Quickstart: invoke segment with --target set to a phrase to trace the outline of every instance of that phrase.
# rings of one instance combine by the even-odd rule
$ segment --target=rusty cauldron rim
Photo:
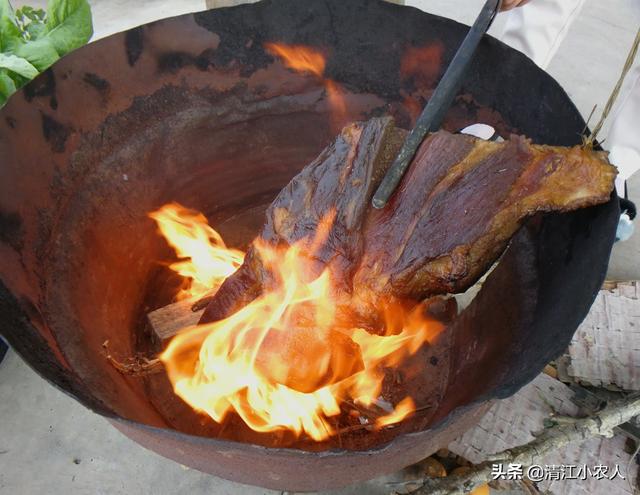
[[[226,478],[272,488],[303,490],[338,487],[393,471],[432,453],[435,441],[448,442],[479,419],[493,399],[508,397],[534,378],[548,362],[561,354],[589,309],[605,277],[619,212],[615,194],[608,204],[567,214],[552,214],[529,223],[518,234],[475,302],[455,321],[459,349],[469,348],[483,335],[489,339],[494,331],[519,338],[507,352],[492,355],[502,373],[486,368],[488,361],[478,358],[479,372],[459,371],[463,353],[452,357],[449,402],[439,407],[442,411],[428,430],[400,435],[388,443],[360,452],[337,449],[318,453],[286,448],[278,449],[193,435],[124,418],[93,394],[69,365],[62,351],[37,329],[45,324],[36,302],[13,294],[4,279],[0,279],[0,329],[23,359],[46,380],[93,411],[104,416],[139,443],[181,463],[200,462],[197,468]],[[379,0],[316,0],[305,2],[294,0],[268,0],[258,3],[168,18],[106,37],[68,55],[12,97],[0,116],[0,151],[8,148],[14,109],[37,103],[46,128],[45,110],[58,106],[49,80],[77,67],[80,73],[99,68],[102,61],[94,58],[104,48],[124,45],[126,55],[114,62],[133,69],[145,50],[144,36],[166,30],[169,38],[184,29],[203,28],[220,39],[218,63],[237,54],[252,72],[271,62],[246,44],[246,38],[265,36],[291,43],[333,46],[335,57],[327,62],[329,75],[350,88],[380,96],[388,101],[399,100],[399,85],[388,76],[397,67],[383,57],[431,39],[447,40],[442,63],[447,64],[468,28],[462,24],[409,7],[395,5]],[[585,121],[559,84],[525,56],[491,37],[483,42],[463,88],[475,95],[485,107],[497,109],[513,129],[523,129],[534,141],[554,145],[578,145]],[[238,454],[264,453],[314,461],[295,479],[268,478],[268,471],[248,474],[233,470],[220,452],[227,448]],[[305,472],[323,467],[319,460],[368,458],[373,467],[348,466],[333,478],[321,481],[304,479]],[[0,248],[19,254],[24,246],[19,243],[20,220],[3,211],[4,198],[0,197]],[[165,61],[178,81],[183,68],[203,61],[185,52],[180,57]],[[48,141],[54,154],[72,144],[72,137],[55,135]],[[166,450],[166,441],[185,449],[202,447],[209,451],[194,458],[187,453]],[[497,93],[494,80],[516,73],[521,76],[508,80],[513,84]],[[389,460],[375,456],[395,450],[399,457]],[[529,359],[526,350],[533,341],[538,355]],[[362,54],[378,57],[369,64]],[[521,94],[537,96],[535,104]],[[425,443],[416,446],[416,437]],[[97,98],[96,107],[104,104]],[[182,41],[169,39],[168,44]]]

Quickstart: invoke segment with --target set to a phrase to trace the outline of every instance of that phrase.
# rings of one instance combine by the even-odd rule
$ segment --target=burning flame
[[[376,420],[376,426],[379,428],[397,423],[401,421],[415,410],[415,405],[411,397],[407,397],[401,401],[391,413],[385,416],[381,417]]]
[[[172,203],[165,206],[158,211],[150,214],[151,218],[155,220],[162,235],[174,249],[180,261],[171,264],[170,268],[186,279],[186,283],[177,296],[177,300],[202,296],[208,292],[217,290],[227,277],[234,273],[244,261],[244,255],[241,251],[227,248],[221,236],[209,226],[206,219],[201,213],[185,208],[178,204]]]
[[[332,110],[332,124],[335,129],[340,129],[346,120],[347,111],[346,104],[340,85],[333,80],[325,78],[324,74],[326,67],[326,56],[320,51],[313,48],[301,45],[287,45],[279,43],[265,43],[264,46],[267,52],[281,59],[285,66],[297,72],[310,74],[322,80],[326,90],[330,106]]]
[[[334,217],[330,216],[324,220],[312,239],[306,239],[286,248],[272,246],[259,239],[254,241],[255,252],[274,281],[270,289],[227,319],[185,329],[173,338],[161,357],[176,393],[196,410],[207,414],[217,422],[222,423],[228,414],[235,411],[249,427],[258,432],[288,430],[298,435],[305,434],[318,442],[336,434],[335,425],[328,419],[342,414],[341,406],[375,408],[380,402],[385,368],[396,366],[426,343],[434,340],[441,329],[440,324],[426,317],[421,306],[409,311],[392,305],[385,311],[389,322],[384,335],[373,335],[360,328],[336,328],[330,269],[318,274],[311,273],[309,256],[325,242]],[[197,281],[200,268],[195,261],[204,262],[208,279],[220,280],[236,268],[242,254],[224,247],[222,240],[206,223],[204,216],[170,205],[151,215],[161,227],[163,234],[179,255],[194,261],[188,269],[184,260],[175,268]],[[377,429],[400,422],[415,410],[415,404],[409,396],[372,418]],[[210,255],[209,263],[195,254]],[[216,267],[225,270],[214,277]],[[232,263],[219,263],[230,258]],[[228,257],[220,256],[226,249]],[[194,232],[207,234],[194,236]]]
[[[288,45],[277,43],[265,43],[265,49],[271,54],[280,58],[284,62],[285,66],[298,72],[309,73],[321,78],[323,77],[326,65],[326,58],[321,52],[310,47],[299,45]]]

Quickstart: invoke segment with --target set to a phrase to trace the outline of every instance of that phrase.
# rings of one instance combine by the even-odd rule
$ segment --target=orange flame
[[[337,432],[329,419],[340,414],[344,401],[370,406],[379,402],[385,375],[384,368],[395,366],[426,343],[434,340],[441,329],[440,324],[425,317],[420,306],[409,312],[394,306],[386,311],[389,321],[401,322],[400,331],[390,330],[398,324],[389,324],[387,334],[373,335],[360,328],[335,328],[335,303],[332,297],[331,271],[326,268],[319,276],[310,273],[309,255],[324,243],[333,219],[332,214],[324,219],[314,238],[301,241],[287,248],[274,247],[259,239],[254,241],[255,252],[274,279],[273,287],[227,319],[185,329],[173,338],[161,357],[176,394],[196,410],[207,414],[217,422],[222,422],[230,412],[236,412],[251,429],[260,432],[288,430],[298,435],[305,434],[317,441],[325,440]],[[389,414],[377,418],[375,425],[380,428],[402,421],[415,410],[413,399],[406,397]],[[201,246],[201,252],[218,251],[224,245],[219,237],[210,235],[212,229],[202,222],[198,228],[209,234],[207,239],[215,242],[213,246]],[[161,225],[176,212],[176,205],[170,205],[151,215]],[[186,236],[175,235],[177,229],[161,229],[172,246],[179,246]],[[188,251],[183,247],[175,247],[178,253]],[[197,272],[199,268],[194,267],[186,273]],[[189,211],[189,221],[196,217]]]
[[[309,47],[301,45],[287,45],[279,43],[265,43],[264,46],[267,52],[281,59],[285,66],[297,72],[310,74],[322,80],[326,89],[330,107],[332,110],[332,125],[334,129],[339,129],[345,124],[347,112],[346,103],[341,86],[333,80],[324,77],[326,66],[326,56],[319,50]]]
[[[171,264],[170,268],[186,279],[185,287],[176,295],[178,300],[193,297],[199,297],[211,291],[216,291],[228,276],[234,273],[244,261],[244,253],[234,249],[228,249],[220,235],[208,225],[206,218],[201,213],[187,209],[176,203],[172,203],[165,206],[156,212],[151,213],[150,217],[156,221],[160,232],[181,260]]]
[[[300,45],[288,45],[277,43],[265,43],[264,47],[269,53],[282,59],[285,66],[297,72],[310,73],[321,78],[323,77],[326,65],[326,57],[319,51],[312,48]]]
[[[379,418],[376,421],[376,426],[379,428],[400,422],[415,410],[415,405],[411,397],[406,397],[397,405],[394,411],[387,415]]]

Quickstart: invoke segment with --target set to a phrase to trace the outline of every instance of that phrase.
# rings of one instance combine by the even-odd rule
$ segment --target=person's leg
[[[547,67],[567,33],[570,26],[584,6],[585,0],[533,0],[525,6],[513,10],[508,13],[508,19],[500,40],[524,53],[543,69]]]

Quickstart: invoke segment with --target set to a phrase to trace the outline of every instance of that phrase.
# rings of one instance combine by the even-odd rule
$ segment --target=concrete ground
[[[102,418],[92,413],[44,381],[29,369],[15,353],[10,353],[0,367],[0,494],[24,495],[37,494],[147,494],[160,495],[180,493],[199,494],[265,494],[276,492],[236,484],[191,470],[145,450],[119,433]],[[549,69],[569,93],[584,115],[588,115],[595,103],[603,106],[614,84],[640,20],[640,0],[589,0],[586,6]],[[204,9],[204,0],[90,0],[93,7],[96,36],[100,37],[159,18]],[[640,279],[640,228],[632,240],[615,247],[609,277],[623,280]],[[407,0],[408,4],[468,23],[472,22],[484,0]],[[380,483],[371,483],[333,493],[345,494],[390,492]],[[631,197],[640,203],[640,173],[631,182]],[[505,20],[499,18],[491,32],[498,33]],[[29,4],[43,4],[42,0],[31,0]]]

